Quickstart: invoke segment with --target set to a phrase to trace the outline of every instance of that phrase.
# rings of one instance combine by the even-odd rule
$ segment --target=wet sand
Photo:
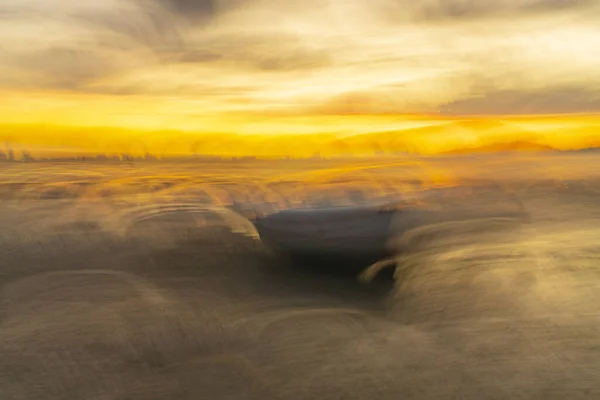
[[[68,196],[73,184],[52,199],[31,196],[48,190],[21,189],[27,196],[7,192],[0,204],[0,382],[0,399],[370,399],[374,398],[447,399],[600,399],[600,310],[600,228],[600,182],[588,177],[560,184],[543,180],[513,185],[513,191],[530,215],[529,222],[495,234],[486,227],[452,233],[433,229],[393,281],[383,279],[371,284],[359,283],[355,276],[293,264],[266,249],[250,232],[232,228],[232,221],[217,211],[178,208],[180,212],[126,212],[153,204],[155,198],[136,196],[139,192],[103,196]],[[158,191],[159,199],[183,202]],[[497,207],[490,199],[480,201],[492,210]]]

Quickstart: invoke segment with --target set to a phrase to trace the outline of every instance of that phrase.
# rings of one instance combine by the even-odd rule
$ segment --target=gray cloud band
[[[445,20],[466,20],[545,13],[580,9],[593,6],[598,3],[594,0],[505,0],[501,1],[479,0],[422,0],[418,1],[404,0],[392,0],[386,3],[388,12],[394,10],[404,18],[437,22]]]

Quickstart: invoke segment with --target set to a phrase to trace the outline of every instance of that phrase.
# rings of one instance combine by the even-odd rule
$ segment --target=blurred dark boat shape
[[[387,257],[391,254],[387,244],[392,218],[396,211],[379,207],[355,206],[353,207],[343,207],[296,209],[283,211],[255,220],[255,226],[263,243],[269,248],[275,251],[286,255],[297,261],[312,262],[344,263],[348,268],[352,263],[358,267],[367,265]]]

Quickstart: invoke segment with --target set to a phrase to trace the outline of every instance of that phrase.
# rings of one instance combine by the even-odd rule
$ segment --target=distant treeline
[[[195,162],[199,161],[208,162],[231,161],[276,160],[293,160],[297,161],[306,160],[337,159],[342,158],[355,157],[351,154],[347,154],[335,156],[323,157],[318,152],[309,157],[275,156],[262,157],[250,155],[242,156],[211,155],[203,154],[175,155],[166,155],[161,157],[148,153],[141,155],[133,155],[128,153],[110,154],[84,154],[53,156],[50,155],[34,157],[30,151],[21,148],[18,152],[14,151],[11,146],[5,143],[5,150],[0,149],[0,163],[15,162],[13,163],[32,162],[86,162],[109,163],[136,162],[158,162],[162,161],[177,162]],[[493,153],[496,152],[518,151],[513,149],[502,148],[495,151],[480,152],[482,151],[464,151],[450,152],[440,155],[444,156]],[[591,153],[596,154],[600,153],[600,148],[585,148],[587,149],[567,150],[564,151],[553,149],[550,152],[573,153]],[[385,153],[380,151],[373,155],[378,157],[393,156],[409,156],[410,154],[397,152]]]
[[[135,161],[151,161],[158,160],[158,158],[151,155],[139,156],[133,156],[128,154],[110,155],[99,154],[97,155],[85,155],[63,156],[34,157],[27,151],[21,151],[19,155],[10,150],[6,152],[0,150],[0,162],[54,162],[75,161],[84,162],[88,161],[97,162],[112,162]]]
[[[126,153],[110,155],[105,154],[89,155],[57,156],[33,157],[29,151],[20,151],[17,156],[13,150],[4,151],[0,150],[0,162],[12,162],[16,163],[31,162],[90,162],[111,163],[134,162],[154,162],[167,161],[171,162],[175,161],[182,162],[203,161],[207,162],[228,161],[255,161],[263,158],[254,156],[228,156],[206,155],[188,155],[168,156],[158,157],[149,153],[142,156],[136,156]],[[308,158],[283,156],[276,159],[282,160],[307,160],[322,159],[318,154]],[[268,159],[273,159],[273,157],[268,157]]]

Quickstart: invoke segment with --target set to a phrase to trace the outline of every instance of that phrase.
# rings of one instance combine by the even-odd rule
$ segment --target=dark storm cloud
[[[394,4],[397,12],[406,15],[412,15],[418,19],[434,21],[445,20],[464,20],[524,14],[534,14],[582,8],[596,4],[595,0],[503,0],[499,1],[491,0],[422,0],[418,1],[403,0]]]
[[[563,87],[554,89],[542,89],[535,91],[519,91],[515,90],[493,91],[480,96],[457,100],[440,107],[439,111],[444,114],[465,115],[503,115],[555,114],[572,113],[600,113],[600,91],[583,87]]]

